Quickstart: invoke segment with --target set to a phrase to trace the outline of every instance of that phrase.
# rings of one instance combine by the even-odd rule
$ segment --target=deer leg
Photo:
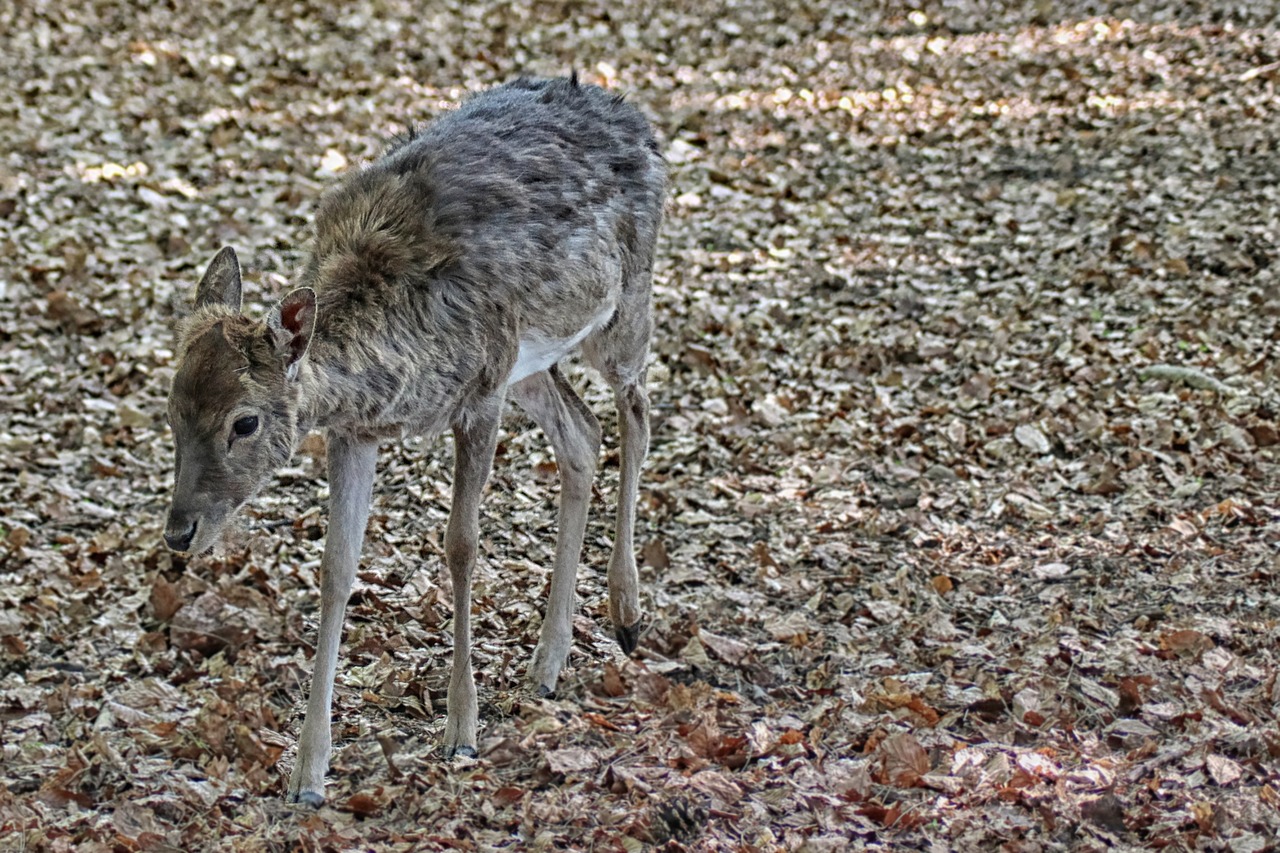
[[[641,614],[639,602],[639,580],[634,551],[634,531],[640,470],[647,452],[649,439],[649,401],[644,385],[644,375],[642,371],[638,379],[616,386],[620,426],[620,481],[614,544],[608,570],[609,613],[619,645],[626,654],[631,654],[638,644]]]
[[[312,683],[300,736],[297,760],[290,778],[287,800],[317,807],[323,803],[324,777],[328,768],[331,750],[331,704],[345,611],[359,560],[368,516],[376,467],[377,443],[332,434],[328,437],[327,462],[330,491],[330,521],[320,570],[321,612]]]
[[[647,453],[649,440],[649,402],[645,387],[646,371],[644,366],[652,333],[651,296],[649,273],[652,246],[624,277],[622,298],[616,317],[601,331],[584,341],[583,354],[611,386],[616,395],[620,430],[620,479],[614,542],[608,568],[609,612],[617,640],[624,653],[631,654],[638,645],[640,627],[639,580],[634,552],[634,535],[640,471]]]
[[[481,411],[470,413],[463,423],[454,427],[455,463],[452,502],[445,540],[446,556],[453,588],[454,624],[453,662],[447,699],[447,719],[443,742],[446,758],[456,754],[476,756],[478,708],[471,658],[471,582],[478,549],[479,509],[483,489],[491,470],[501,413],[501,399]]]
[[[509,389],[512,398],[546,434],[555,453],[561,486],[555,559],[547,608],[539,640],[529,670],[529,676],[539,695],[547,696],[554,692],[559,674],[567,660],[571,648],[576,574],[582,548],[593,479],[601,444],[601,431],[598,421],[560,372],[556,365],[548,370],[529,377]]]

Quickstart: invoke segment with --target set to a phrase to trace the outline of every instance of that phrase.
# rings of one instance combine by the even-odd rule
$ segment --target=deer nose
[[[187,551],[194,537],[198,523],[194,520],[185,531],[176,534],[172,534],[166,530],[164,534],[164,539],[169,548],[174,551],[183,552]]]

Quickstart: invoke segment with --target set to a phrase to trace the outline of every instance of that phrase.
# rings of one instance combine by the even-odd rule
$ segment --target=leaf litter
[[[716,850],[955,849],[1268,849],[1280,830],[1276,599],[1280,534],[1277,332],[1277,28],[1267,4],[1134,3],[1105,18],[1094,4],[771,4],[747,1],[625,6],[361,2],[330,8],[237,3],[146,8],[103,2],[0,8],[5,81],[0,93],[0,485],[0,844],[26,850],[175,848]],[[642,488],[642,576],[650,619],[636,661],[618,655],[606,622],[604,579],[617,448],[607,447],[580,577],[574,652],[557,698],[534,699],[520,681],[537,636],[553,544],[555,461],[530,423],[509,419],[485,508],[473,614],[483,726],[478,760],[439,761],[450,610],[439,539],[448,504],[448,443],[412,439],[386,448],[336,690],[330,804],[314,814],[280,802],[301,718],[318,613],[317,570],[325,527],[323,441],[312,436],[215,557],[180,560],[159,543],[173,457],[162,414],[173,359],[171,330],[207,257],[226,242],[244,250],[248,299],[262,308],[288,286],[321,191],[405,129],[516,73],[559,74],[571,69],[634,100],[658,125],[674,174],[656,281],[653,447]],[[588,374],[572,376],[611,431],[608,395]]]

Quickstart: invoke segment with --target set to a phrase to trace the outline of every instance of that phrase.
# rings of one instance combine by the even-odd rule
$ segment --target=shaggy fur
[[[295,289],[262,321],[242,316],[240,270],[230,248],[218,253],[197,289],[195,312],[179,329],[178,365],[168,407],[177,445],[175,491],[164,536],[172,548],[198,551],[212,547],[229,515],[256,493],[311,427],[328,430],[331,520],[321,571],[322,609],[315,677],[289,794],[292,800],[320,802],[330,747],[329,713],[343,614],[362,541],[379,438],[404,433],[433,434],[452,429],[456,453],[454,501],[445,542],[455,602],[455,646],[445,743],[448,753],[475,751],[476,697],[470,666],[469,595],[477,542],[479,497],[492,461],[503,400],[511,397],[545,430],[555,450],[562,478],[560,521],[550,603],[529,676],[541,692],[551,692],[568,655],[572,632],[573,584],[600,441],[599,425],[553,363],[576,344],[618,393],[622,470],[614,551],[609,564],[610,614],[625,651],[636,647],[640,615],[632,540],[638,477],[648,440],[644,363],[652,327],[650,277],[665,188],[665,168],[644,117],[618,98],[573,80],[522,80],[484,93],[393,147],[382,159],[349,176],[324,197],[317,215],[315,246]]]

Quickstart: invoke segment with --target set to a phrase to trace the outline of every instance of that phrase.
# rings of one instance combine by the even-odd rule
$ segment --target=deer
[[[554,453],[560,487],[554,560],[545,615],[528,672],[530,687],[551,696],[571,650],[576,578],[602,438],[600,423],[560,370],[562,360],[578,351],[615,393],[619,427],[619,481],[613,542],[607,570],[608,612],[618,644],[627,656],[637,651],[642,617],[634,540],[640,473],[649,445],[649,403],[645,374],[653,327],[652,272],[666,189],[665,161],[647,119],[622,98],[573,78],[519,80],[479,93],[457,108],[394,141],[382,156],[343,177],[322,195],[314,220],[314,239],[293,288],[259,320],[242,313],[242,270],[233,247],[218,250],[196,287],[193,311],[179,323],[167,413],[175,445],[174,487],[162,538],[172,551],[201,554],[214,548],[237,510],[259,493],[311,430],[325,431],[329,518],[319,571],[320,610],[314,669],[286,800],[320,807],[331,754],[331,707],[344,618],[364,542],[380,442],[408,435],[453,434],[453,490],[443,546],[452,589],[453,645],[442,750],[446,758],[477,755],[478,705],[471,655],[471,581],[477,559],[481,497],[493,464],[505,402],[510,399],[544,432]]]

